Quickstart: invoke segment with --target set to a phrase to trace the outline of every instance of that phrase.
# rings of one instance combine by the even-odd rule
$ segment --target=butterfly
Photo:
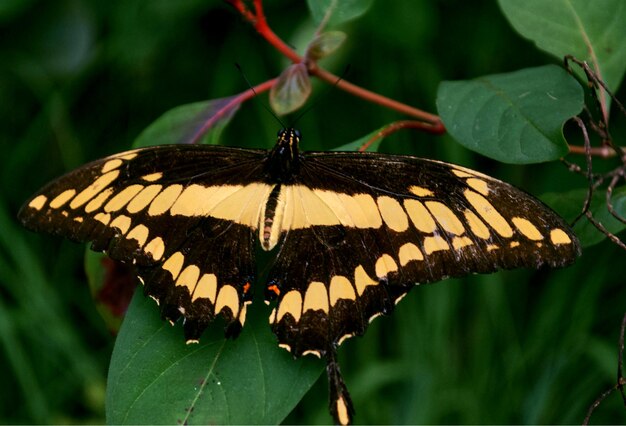
[[[106,252],[113,259],[133,265],[146,294],[157,301],[164,317],[172,322],[182,319],[186,342],[196,342],[215,317],[221,315],[226,322],[225,336],[236,337],[243,328],[257,275],[254,256],[257,246],[276,255],[264,287],[264,301],[274,304],[269,323],[281,346],[295,357],[311,355],[326,359],[331,414],[337,424],[349,424],[355,411],[337,361],[337,348],[348,338],[362,335],[377,316],[390,314],[396,305],[416,284],[435,282],[447,278],[514,268],[562,267],[572,263],[580,253],[580,243],[565,221],[538,199],[504,182],[458,165],[416,157],[364,152],[299,152],[300,132],[291,128],[281,130],[271,151],[200,145],[169,145],[132,150],[89,163],[48,184],[28,201],[18,214],[25,227],[92,244],[94,250]]]

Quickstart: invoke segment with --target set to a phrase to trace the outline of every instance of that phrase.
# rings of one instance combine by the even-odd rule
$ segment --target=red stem
[[[331,84],[335,84],[341,89],[353,95],[388,108],[392,109],[420,120],[424,120],[439,132],[444,133],[445,129],[438,116],[418,109],[363,88],[338,77],[322,68],[318,67],[315,62],[307,61],[307,66],[309,73]],[[281,53],[294,63],[300,63],[304,59],[300,56],[277,36],[268,25],[264,13],[262,5],[262,0],[254,0],[255,13],[252,13],[245,5],[242,0],[227,0],[244,18],[254,26],[255,30]]]

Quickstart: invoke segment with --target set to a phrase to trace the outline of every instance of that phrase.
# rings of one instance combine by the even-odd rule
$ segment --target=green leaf
[[[307,56],[313,60],[317,60],[328,56],[338,49],[342,45],[346,38],[346,34],[340,31],[329,31],[318,35],[310,42],[308,49]]]
[[[553,193],[545,194],[540,198],[549,205],[556,211],[569,221],[574,220],[582,210],[587,194],[587,189],[577,189],[561,193]],[[610,233],[617,234],[626,229],[626,225],[614,217],[608,210],[606,203],[606,191],[595,191],[592,200],[590,210],[595,220],[602,224]],[[601,242],[607,237],[593,225],[586,217],[582,217],[574,226],[574,230],[578,236],[583,247],[589,247]],[[612,198],[612,204],[616,213],[626,219],[626,187],[620,187],[613,191]]]
[[[270,104],[273,110],[279,115],[287,114],[299,108],[305,103],[311,92],[311,83],[306,66],[302,63],[289,65],[280,75],[276,83],[272,87],[270,91]]]
[[[222,131],[232,118],[238,109],[239,104],[226,109],[234,97],[217,99],[205,101],[179,106],[164,113],[141,133],[133,143],[134,148],[157,145],[185,143],[195,143],[199,141],[206,144],[217,144]]]
[[[531,40],[541,49],[561,59],[568,54],[588,62],[594,70],[599,71],[601,77],[612,91],[616,90],[626,70],[626,3],[622,0],[603,0],[599,1],[577,0],[499,0],[500,7],[511,24],[522,36]],[[576,69],[580,76],[586,81],[583,71]]]
[[[307,3],[314,21],[319,24],[323,20],[327,13],[331,13],[328,19],[328,25],[335,25],[357,18],[366,12],[372,4],[372,0],[307,0]]]
[[[471,81],[442,82],[437,93],[437,105],[438,111],[449,133],[462,145],[486,156],[507,163],[525,164],[554,160],[568,153],[568,148],[562,133],[563,122],[582,111],[584,97],[581,85],[564,70],[553,65],[530,68],[511,73],[485,76]]]
[[[134,296],[116,342],[110,365],[107,393],[107,424],[276,424],[281,422],[317,379],[323,369],[323,361],[307,358],[293,360],[289,354],[277,346],[275,337],[271,334],[263,304],[250,304],[247,325],[236,340],[226,340],[219,324],[211,325],[198,344],[185,345],[180,323],[173,327],[159,319],[158,309],[153,301],[144,297],[140,288]]]
[[[384,126],[354,141],[338,147],[332,149],[332,151],[356,151],[371,139],[376,136],[387,128],[387,126]],[[378,137],[365,151],[372,152],[377,152],[381,143],[384,138]]]

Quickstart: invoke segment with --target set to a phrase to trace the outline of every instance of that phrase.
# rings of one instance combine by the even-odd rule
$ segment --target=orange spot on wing
[[[280,295],[280,290],[276,285],[272,285],[268,287],[268,291],[269,290],[275,293],[277,296]]]
[[[249,290],[251,286],[252,285],[248,282],[246,282],[243,287],[243,293],[246,294]]]

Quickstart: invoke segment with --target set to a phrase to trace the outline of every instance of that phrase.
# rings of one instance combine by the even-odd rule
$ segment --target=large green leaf
[[[306,0],[314,20],[319,23],[323,20],[327,13],[331,13],[328,21],[328,25],[336,25],[358,17],[365,13],[369,8],[373,0]]]
[[[107,393],[107,423],[115,424],[276,424],[281,422],[317,379],[323,368],[322,361],[307,358],[295,360],[285,351],[279,348],[267,322],[268,313],[263,311],[264,305],[254,304],[249,308],[247,325],[236,340],[225,340],[220,322],[209,327],[199,344],[185,345],[180,323],[173,327],[159,319],[158,309],[153,301],[143,296],[140,289],[134,296],[116,342],[110,365]]]
[[[522,36],[531,40],[541,49],[560,59],[569,54],[590,63],[612,90],[616,90],[626,70],[626,2],[622,0],[597,0],[593,1],[583,0],[499,0],[500,7],[511,24]],[[582,71],[578,70],[583,77]]]
[[[223,98],[205,101],[179,106],[164,113],[141,133],[133,143],[134,148],[157,145],[200,142],[208,144],[216,144],[222,131],[236,112],[239,105],[225,109],[234,97]]]
[[[465,147],[502,162],[522,164],[549,161],[565,155],[569,150],[561,132],[564,122],[581,111],[583,104],[583,89],[569,74],[559,67],[550,65],[526,69],[511,73],[485,76],[471,81],[443,81],[438,89],[437,100],[438,111],[449,133]]]

